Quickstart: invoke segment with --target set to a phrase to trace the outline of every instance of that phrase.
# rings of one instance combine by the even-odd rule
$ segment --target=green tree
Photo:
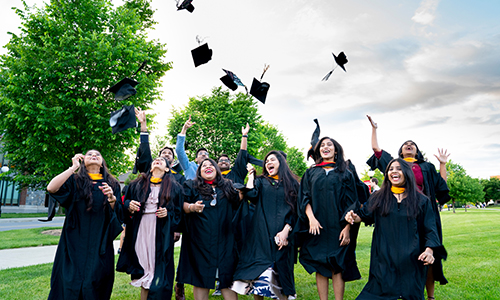
[[[485,193],[479,179],[471,177],[467,175],[465,170],[460,164],[454,163],[450,160],[446,164],[448,176],[447,183],[450,190],[450,195],[454,203],[459,202],[456,204],[461,205],[474,204],[477,202],[483,201]]]
[[[191,116],[192,121],[196,123],[187,133],[185,145],[187,156],[192,160],[198,148],[205,147],[212,158],[216,158],[222,154],[226,154],[234,161],[240,148],[241,134],[241,129],[248,121],[250,128],[247,148],[249,153],[261,159],[271,150],[281,150],[287,153],[290,167],[295,174],[302,176],[307,167],[304,160],[304,154],[295,148],[287,146],[286,139],[274,125],[263,122],[257,108],[257,103],[248,95],[242,93],[232,94],[220,87],[215,87],[211,94],[191,98],[185,108],[172,110],[172,118],[167,128],[171,144],[175,144],[177,136],[185,122]]]
[[[373,178],[377,178],[379,182],[379,184],[377,185],[381,186],[384,179],[384,176],[382,172],[378,169],[377,168],[374,172]],[[366,181],[371,179],[371,178],[368,173],[370,170],[370,168],[366,168],[361,174],[361,176],[360,180],[362,181]]]
[[[497,177],[493,177],[488,180],[486,179],[480,181],[483,187],[483,191],[485,192],[484,200],[487,202],[490,200],[499,200],[500,198],[500,179],[496,178]]]
[[[19,35],[13,34],[6,48],[8,53],[0,57],[0,102],[1,106],[0,129],[5,133],[2,139],[17,181],[25,185],[36,186],[48,181],[69,166],[73,155],[91,149],[99,149],[114,175],[122,173],[132,164],[123,150],[137,146],[136,131],[129,130],[113,135],[109,123],[110,112],[118,109],[123,105],[133,105],[146,109],[159,97],[159,80],[171,67],[171,63],[162,62],[165,52],[165,45],[147,38],[147,32],[155,24],[150,2],[146,0],[125,0],[123,5],[115,8],[108,0],[86,0],[64,1],[53,0],[42,8],[30,8],[24,1],[24,9],[15,9],[22,22],[22,31]],[[120,103],[115,101],[107,89],[122,78],[131,75],[143,61],[147,61],[147,66],[133,78],[140,82],[136,95]]]

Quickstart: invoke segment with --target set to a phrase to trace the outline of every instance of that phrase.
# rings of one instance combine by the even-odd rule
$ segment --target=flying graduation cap
[[[327,81],[337,66],[340,66],[346,73],[346,70],[344,66],[348,61],[346,55],[343,53],[345,52],[340,52],[338,56],[334,56],[336,55],[332,53],[333,56],[335,61],[336,65],[328,74],[323,77],[322,81]]]
[[[308,160],[310,156],[314,161],[316,161],[316,157],[314,155],[314,150],[316,145],[319,141],[320,132],[320,128],[319,123],[317,119],[312,120],[316,123],[316,128],[313,133],[311,139],[311,147],[308,151],[307,156],[307,160]]]
[[[270,87],[270,85],[266,82],[261,82],[263,77],[265,73],[268,69],[270,65],[264,65],[264,70],[260,78],[260,81],[255,78],[253,80],[252,85],[250,90],[250,94],[252,95],[265,105],[265,103],[267,94]]]
[[[193,12],[195,8],[194,7],[192,4],[192,1],[194,0],[183,0],[181,3],[181,0],[177,0],[177,11],[185,9],[191,13]]]
[[[206,63],[212,59],[212,55],[213,53],[212,49],[209,48],[207,43],[204,44],[192,50],[191,51],[195,67],[199,67],[198,66]],[[203,39],[198,36],[196,36],[196,41],[197,39],[198,44],[201,44],[204,39],[203,37]]]
[[[140,83],[130,78],[126,77],[108,89],[108,91],[116,95],[114,97],[116,101],[121,101],[126,99],[136,94],[137,90],[136,92],[135,86],[139,84]],[[138,69],[132,76],[132,77],[136,75],[139,71],[143,69],[146,64],[145,60]]]
[[[134,104],[129,106],[124,106],[119,110],[111,112],[111,117],[109,122],[112,129],[112,133],[115,134],[119,132],[123,131],[129,128],[133,128],[137,126]]]
[[[242,82],[233,72],[223,69],[222,70],[227,74],[219,79],[227,86],[227,87],[233,91],[235,91],[238,87],[239,86],[244,86],[246,90],[248,95],[248,90],[247,88]]]

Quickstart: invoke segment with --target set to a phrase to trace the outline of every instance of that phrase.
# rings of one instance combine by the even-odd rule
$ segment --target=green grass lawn
[[[59,229],[63,227],[39,227],[41,228],[23,229],[3,231],[0,232],[0,249],[5,249],[27,247],[43,246],[52,245],[57,245],[59,241],[59,236],[53,236],[40,233],[47,230]]]
[[[500,245],[500,211],[492,210],[470,209],[466,214],[462,208],[454,214],[445,210],[442,214],[444,237],[444,242],[448,252],[448,260],[444,262],[445,274],[450,284],[436,287],[436,300],[447,299],[451,300],[462,299],[500,299],[500,285],[498,284],[500,275],[500,256],[498,252]],[[28,267],[9,269],[0,271],[0,299],[26,299],[28,294],[30,299],[46,299],[48,295],[50,286],[50,276],[52,263]],[[357,259],[363,279],[346,284],[345,300],[355,299],[367,281],[368,273],[371,236],[373,228],[362,226],[358,240]],[[318,299],[316,289],[314,275],[308,275],[299,263],[295,268],[296,287],[298,299]],[[139,289],[131,287],[129,283],[130,279],[126,274],[116,273],[112,299],[139,299]],[[191,287],[187,287],[186,299],[193,299]],[[180,248],[176,248],[175,258],[177,262]],[[254,299],[248,296],[240,296],[239,299]],[[333,291],[330,286],[330,299],[333,299]],[[210,297],[210,299],[224,299],[221,297]]]

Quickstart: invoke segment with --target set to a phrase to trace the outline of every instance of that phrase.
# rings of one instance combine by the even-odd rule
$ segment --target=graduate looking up
[[[158,157],[153,162],[147,173],[141,173],[138,178],[131,182],[125,195],[124,208],[121,212],[126,224],[127,232],[122,250],[117,263],[117,271],[129,273],[132,279],[131,285],[141,288],[141,299],[171,299],[173,287],[174,273],[174,232],[181,219],[181,210],[183,199],[182,187],[176,182],[168,171],[168,161],[162,157]]]
[[[141,128],[140,139],[140,145],[136,156],[136,160],[133,173],[138,173],[136,172],[145,173],[151,169],[151,164],[153,160],[150,148],[149,137],[149,133],[147,129],[146,115],[144,111],[139,108],[136,108],[135,111],[136,116],[140,123]],[[175,158],[174,149],[169,146],[164,146],[160,151],[158,155],[166,159],[169,165],[167,173],[172,174],[175,180],[182,185],[186,178],[180,173],[182,170],[180,164],[175,164]]]
[[[438,206],[436,201],[442,206],[451,199],[446,181],[446,163],[449,155],[446,150],[438,149],[439,155],[435,155],[440,163],[440,172],[438,174],[434,165],[424,160],[423,156],[415,142],[408,140],[399,148],[398,157],[407,161],[410,165],[416,181],[417,188],[430,199],[440,242],[443,243],[441,219]],[[381,149],[378,144],[377,133],[378,125],[367,115],[372,127],[372,133],[371,142],[374,153],[367,161],[372,170],[378,169],[382,171],[386,169],[389,163],[393,158],[389,153]],[[442,286],[448,282],[444,275],[442,261],[442,257],[436,256],[436,261],[429,269],[426,286],[428,298],[430,300],[434,299],[435,281],[439,281]]]
[[[428,267],[436,261],[434,256],[446,257],[446,252],[439,239],[438,235],[431,202],[428,198],[418,191],[411,166],[401,158],[396,158],[389,162],[384,174],[385,178],[380,190],[371,195],[366,205],[355,211],[349,211],[345,216],[345,220],[351,224],[362,221],[369,225],[375,223],[372,240],[369,276],[369,280],[356,300],[390,299],[398,299],[419,300],[423,299]]]
[[[184,175],[187,180],[196,178],[196,172],[201,161],[209,157],[209,155],[206,148],[201,148],[197,150],[196,155],[195,161],[189,161],[189,160],[185,152],[185,142],[186,134],[187,130],[191,127],[196,123],[191,121],[191,115],[185,123],[182,128],[181,132],[177,135],[176,148],[176,152],[178,157],[179,163],[184,171]]]
[[[66,209],[66,215],[52,270],[50,293],[48,299],[110,299],[114,280],[114,256],[113,241],[122,230],[121,224],[115,213],[116,195],[120,196],[120,186],[117,180],[110,174],[103,158],[97,150],[90,150],[85,155],[76,153],[72,160],[72,166],[52,179],[46,188],[50,194],[60,205]]]

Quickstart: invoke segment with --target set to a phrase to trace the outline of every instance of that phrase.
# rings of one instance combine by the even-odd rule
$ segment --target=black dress
[[[155,260],[154,277],[149,290],[148,299],[170,299],[172,294],[174,275],[174,244],[173,235],[181,219],[181,208],[183,204],[183,195],[181,186],[174,181],[171,190],[171,198],[168,204],[163,205],[167,210],[167,216],[163,218],[156,218],[156,251]],[[137,212],[131,215],[128,209],[131,200],[139,201],[142,187],[139,183],[136,182],[130,185],[125,195],[123,209],[120,209],[123,218],[126,225],[127,231],[119,258],[116,267],[117,271],[129,273],[132,279],[136,279],[140,278],[144,275],[144,271],[139,262],[135,249],[136,240],[143,213],[143,207]],[[151,191],[151,187],[148,188],[147,196]]]
[[[369,208],[371,197],[367,204],[358,213],[362,220],[368,224],[375,223],[372,241],[369,277],[368,281],[361,293],[356,299],[387,300],[403,298],[409,300],[423,300],[428,267],[418,260],[418,256],[428,247],[433,248],[434,256],[438,255],[445,256],[444,249],[439,240],[431,204],[428,198],[419,193],[419,209],[417,217],[412,219],[408,218],[407,207],[405,200],[398,204],[396,198],[392,196],[391,211],[387,216],[381,216],[378,211],[370,212]]]
[[[283,230],[286,223],[294,227],[297,219],[296,206],[292,211],[292,207],[286,202],[284,188],[281,182],[275,182],[259,176],[255,181],[255,187],[246,194],[246,198],[250,199],[256,206],[255,212],[252,219],[250,229],[246,237],[234,276],[234,280],[253,280],[257,278],[267,269],[272,266],[278,275],[278,279],[284,295],[295,295],[294,272],[294,248],[293,233],[289,234],[288,246],[284,247],[279,251],[274,239],[277,233]]]
[[[448,202],[451,198],[449,195],[449,190],[445,180],[437,173],[435,166],[431,163],[420,160],[414,163],[419,165],[421,169],[423,177],[423,192],[431,201],[431,205],[437,230],[439,241],[443,244],[442,228],[439,209],[436,200],[441,206]],[[383,150],[382,149],[382,154],[379,160],[374,154],[367,162],[373,171],[378,168],[380,171],[384,172],[388,164],[393,158],[390,154]],[[446,284],[448,282],[444,275],[442,261],[445,258],[435,255],[435,261],[432,268],[434,280],[440,282],[440,284]]]
[[[87,212],[87,207],[84,200],[79,194],[75,179],[75,175],[71,175],[56,193],[49,194],[66,209],[66,216],[56,254],[51,277],[51,289],[48,299],[110,299],[114,280],[114,256],[113,241],[123,230],[114,211],[109,204],[106,197],[98,187],[102,186],[103,180],[97,180],[92,189],[92,196],[93,202],[91,210]],[[112,186],[114,195],[120,195],[120,188],[118,184]]]
[[[218,274],[221,289],[230,287],[232,280],[236,263],[236,256],[234,230],[231,223],[235,212],[238,208],[239,203],[237,196],[233,199],[226,199],[222,191],[216,188],[217,198],[217,202],[215,206],[210,205],[211,200],[204,200],[195,187],[193,180],[186,180],[184,184],[185,202],[194,203],[201,200],[205,206],[202,213],[195,212],[184,215],[185,229],[184,228],[178,271],[176,281],[202,288],[213,289],[215,285],[216,275]]]
[[[301,181],[299,196],[299,213],[300,229],[299,233],[300,245],[300,262],[308,273],[316,272],[330,279],[334,274],[346,271],[346,255],[348,255],[349,246],[340,246],[339,235],[348,223],[341,217],[348,209],[354,207],[358,203],[356,185],[353,174],[348,170],[340,173],[337,168],[326,173],[322,167],[312,167],[307,170]],[[318,235],[309,234],[309,220],[306,214],[307,203],[311,205],[314,215],[323,228]],[[359,273],[358,269],[349,271],[353,273]],[[355,265],[349,266],[357,269]]]

